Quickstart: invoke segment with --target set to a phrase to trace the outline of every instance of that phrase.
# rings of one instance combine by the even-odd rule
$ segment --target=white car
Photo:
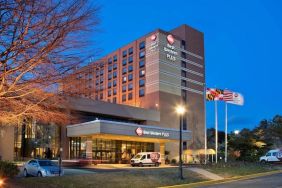
[[[23,172],[25,177],[28,177],[29,175],[42,177],[57,176],[62,176],[64,173],[63,169],[61,168],[55,163],[50,160],[44,160],[34,159],[25,163]]]
[[[150,165],[159,166],[161,163],[161,156],[159,152],[141,152],[134,156],[131,160],[131,166],[139,166],[141,167],[145,165],[152,166]]]
[[[265,156],[260,157],[260,162],[264,163],[269,162],[282,162],[282,150],[278,149],[274,149],[276,150],[271,150],[267,152]]]

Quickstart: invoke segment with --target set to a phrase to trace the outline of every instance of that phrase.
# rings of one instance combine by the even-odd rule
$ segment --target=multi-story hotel
[[[204,37],[202,33],[186,25],[183,25],[168,32],[160,29],[155,30],[90,64],[75,71],[71,76],[67,77],[61,87],[65,94],[70,95],[68,107],[73,115],[80,119],[78,123],[60,128],[60,136],[56,144],[54,140],[48,147],[52,149],[54,157],[61,149],[63,158],[79,158],[84,157],[111,162],[128,162],[133,155],[142,151],[160,151],[163,159],[165,154],[171,159],[178,157],[179,145],[179,115],[174,111],[177,105],[184,104],[187,110],[183,119],[183,148],[200,149],[204,147],[205,117],[204,93],[205,83],[204,44]],[[14,157],[23,153],[21,149],[24,135],[14,131]],[[32,155],[41,154],[46,149],[34,146],[35,150]],[[30,152],[24,154],[29,156]],[[0,155],[2,154],[0,145]],[[20,150],[20,154],[15,153]]]

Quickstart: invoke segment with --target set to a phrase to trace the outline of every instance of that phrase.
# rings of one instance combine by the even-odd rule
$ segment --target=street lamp
[[[179,144],[179,173],[180,173],[179,175],[180,179],[184,179],[183,176],[182,161],[182,149],[183,145],[182,141],[182,137],[183,121],[183,115],[185,114],[186,110],[184,106],[180,105],[176,107],[176,111],[177,113],[180,117],[180,126],[179,130],[180,128]]]

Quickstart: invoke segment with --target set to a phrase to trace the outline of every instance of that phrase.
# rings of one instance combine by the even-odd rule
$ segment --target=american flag
[[[228,90],[224,90],[223,95],[223,100],[226,101],[233,101],[233,92]]]

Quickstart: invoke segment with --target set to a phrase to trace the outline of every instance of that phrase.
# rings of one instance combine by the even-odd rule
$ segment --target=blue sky
[[[282,68],[282,62],[281,58],[282,52],[282,1],[266,0],[237,0],[229,1],[223,0],[219,1],[199,0],[195,1],[187,0],[162,1],[156,0],[129,1],[99,0],[98,2],[102,7],[100,15],[101,25],[99,26],[100,32],[89,36],[96,41],[97,48],[103,49],[100,56],[104,55],[132,41],[157,28],[161,28],[165,30],[170,30],[182,24],[187,24],[203,32],[205,37],[205,47],[206,81],[208,87],[228,88],[228,89],[242,93],[245,98],[245,106],[239,106],[229,105],[229,130],[241,129],[245,127],[252,128],[258,124],[261,119],[271,119],[274,115],[278,114],[282,115]],[[210,101],[207,105],[207,127],[214,127],[214,104]],[[219,129],[224,130],[224,103],[219,103]]]

